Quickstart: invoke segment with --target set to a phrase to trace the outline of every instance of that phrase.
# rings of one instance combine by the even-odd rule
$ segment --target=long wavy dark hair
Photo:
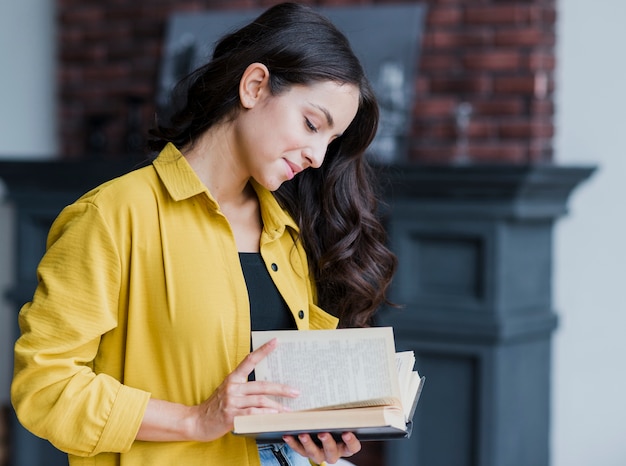
[[[260,62],[270,70],[270,87],[272,94],[277,95],[292,85],[305,85],[324,80],[356,85],[361,92],[357,114],[343,135],[330,144],[321,168],[306,170],[274,192],[275,197],[299,224],[300,234],[316,285],[319,305],[339,318],[342,327],[371,325],[374,314],[382,304],[388,303],[387,292],[396,268],[396,256],[386,247],[387,235],[378,217],[377,180],[363,153],[376,135],[379,115],[376,99],[359,61],[354,54],[346,37],[326,18],[308,7],[293,3],[283,3],[270,8],[248,25],[223,37],[217,44],[211,61],[193,72],[179,83],[174,92],[177,108],[166,123],[160,123],[151,133],[150,148],[160,151],[168,141],[180,148],[191,144],[205,131],[216,123],[235,118],[240,110],[238,83],[250,63]]]

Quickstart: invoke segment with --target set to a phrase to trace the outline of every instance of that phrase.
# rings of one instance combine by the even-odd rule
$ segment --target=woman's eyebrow
[[[319,110],[324,114],[327,121],[328,126],[331,128],[335,127],[334,126],[334,122],[333,118],[328,109],[320,105],[315,104],[310,102],[310,106],[311,105]]]

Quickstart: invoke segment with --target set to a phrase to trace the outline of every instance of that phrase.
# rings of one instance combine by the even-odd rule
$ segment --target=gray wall
[[[600,166],[588,183],[575,191],[570,204],[571,215],[559,222],[556,233],[555,304],[561,318],[560,329],[556,332],[554,350],[553,424],[552,439],[554,466],[626,466],[626,428],[623,423],[626,418],[626,376],[624,360],[626,353],[626,215],[622,204],[626,196],[626,64],[623,47],[626,42],[626,2],[622,0],[560,0],[558,20],[558,65],[556,137],[557,161],[564,164],[591,163]]]
[[[12,339],[11,332],[15,326],[13,318],[15,312],[9,306],[3,295],[5,290],[9,288],[13,281],[12,273],[13,259],[11,248],[13,233],[12,211],[11,207],[0,201],[0,405],[9,403],[9,385],[12,373],[12,365],[10,357],[12,350]],[[0,183],[0,200],[3,196],[4,186]]]

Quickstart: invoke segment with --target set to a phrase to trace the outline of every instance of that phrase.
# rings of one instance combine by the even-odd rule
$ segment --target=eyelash
[[[306,125],[310,131],[317,133],[318,132],[318,128],[313,125],[309,119],[305,117],[305,121]]]

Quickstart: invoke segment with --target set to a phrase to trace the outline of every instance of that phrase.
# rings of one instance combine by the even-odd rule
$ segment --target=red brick
[[[432,125],[429,125],[424,122],[424,124],[417,124],[412,126],[411,131],[412,136],[424,140],[430,138],[433,130]]]
[[[526,162],[528,158],[528,148],[526,142],[501,142],[475,143],[470,141],[468,148],[468,152],[471,159],[476,162],[500,162],[519,163]]]
[[[415,126],[415,136],[423,140],[434,140],[447,141],[456,143],[458,136],[457,127],[452,116],[445,121],[441,121],[428,124],[424,123]],[[472,121],[469,126],[467,135],[471,138],[477,138],[481,139],[488,138],[495,134],[495,127],[489,122]]]
[[[533,137],[534,140],[540,139],[551,140],[555,135],[555,125],[551,122],[547,122],[543,123],[533,123],[534,128]]]
[[[548,5],[550,6],[545,6],[542,11],[542,18],[541,18],[543,23],[549,25],[553,25],[556,23],[557,19],[557,14],[556,7],[552,5]],[[552,3],[554,3],[554,0],[552,0]]]
[[[480,100],[473,99],[472,103],[475,113],[480,115],[493,116],[520,115],[524,110],[524,99],[515,96],[511,97],[488,97],[486,96]]]
[[[455,144],[458,139],[458,133],[453,114],[446,119],[437,121],[429,121],[419,120],[414,126],[413,135],[422,141],[444,141]],[[488,139],[497,136],[497,125],[494,121],[487,119],[473,118],[468,126],[467,137],[474,139]]]
[[[428,7],[427,18],[427,25],[431,28],[436,27],[457,25],[461,23],[463,18],[463,12],[460,5],[447,5],[443,6],[437,5],[432,5]]]
[[[433,77],[431,81],[430,88],[431,91],[439,93],[488,93],[491,89],[491,79],[484,75],[479,75],[469,76],[465,75],[457,78],[439,77]]]
[[[83,30],[83,40],[98,44],[105,44],[111,42],[111,39],[118,43],[125,43],[128,50],[132,50],[128,45],[128,41],[132,39],[132,25],[127,22],[113,21],[108,21],[108,22]]]
[[[93,5],[81,5],[81,6],[69,9],[65,9],[59,12],[59,17],[62,23],[77,24],[97,24],[105,20],[105,6]]]
[[[425,95],[430,92],[430,78],[426,77],[421,72],[415,82],[415,88],[414,88],[416,96],[420,96]]]
[[[498,161],[516,163],[520,160],[545,160],[552,155],[551,141],[554,130],[552,92],[554,88],[556,0],[427,0],[428,8],[427,24],[414,85],[416,96],[413,102],[413,128],[410,135],[413,157],[436,163],[449,163],[454,156],[456,143],[455,110],[460,99],[470,101],[475,109],[468,130],[472,157],[479,161]],[[142,111],[148,125],[154,112],[154,100],[167,18],[174,11],[198,11],[210,8],[229,9],[258,8],[276,4],[281,0],[136,0],[132,3],[125,0],[58,0],[60,66],[58,72],[61,124],[59,130],[66,158],[84,155],[84,123],[90,114],[101,112],[111,113],[113,119],[106,132],[111,139],[109,149],[122,151],[128,95],[137,95],[146,98]],[[311,0],[300,3],[329,6],[338,5],[396,4],[398,0]],[[542,83],[546,92],[541,94]]]
[[[113,80],[124,79],[132,79],[133,73],[128,63],[110,63],[103,65],[93,65],[84,71],[84,79],[88,81],[98,82],[106,84]]]
[[[515,122],[504,122],[499,125],[499,136],[505,139],[529,139],[532,135],[532,128],[530,123],[526,121],[519,121]]]
[[[480,116],[476,115],[472,117],[468,128],[467,135],[470,139],[490,139],[497,136],[497,124],[494,120],[490,119],[481,118]]]
[[[518,2],[509,4],[497,5],[468,5],[465,11],[465,22],[468,24],[497,25],[510,24],[529,24],[535,20],[541,20],[542,16],[543,10],[540,6],[525,5]]]
[[[456,138],[456,127],[451,118],[447,121],[441,122],[433,124],[429,135],[433,139],[443,141],[454,141]]]
[[[443,97],[439,98],[431,97],[420,99],[419,100],[416,105],[416,112],[418,116],[422,118],[427,117],[440,117],[453,115],[456,105],[456,99],[452,97]]]
[[[534,163],[543,163],[551,161],[553,157],[553,151],[552,138],[544,138],[542,139],[534,139],[531,143],[529,149],[529,162]]]
[[[521,139],[544,138],[551,138],[554,134],[554,127],[551,121],[521,121],[502,122],[499,126],[498,135],[504,139]]]
[[[546,70],[551,71],[555,70],[556,66],[556,59],[554,50],[542,50],[540,51],[534,51],[529,54],[526,59],[525,58],[526,63],[525,67],[529,70],[533,71]]]
[[[310,1],[311,4],[319,3],[320,5],[329,6],[345,6],[364,5],[374,3],[370,0],[324,0],[320,2]],[[378,3],[384,3],[383,1]],[[304,3],[303,1],[299,3]]]
[[[95,44],[86,44],[82,47],[76,46],[69,46],[62,49],[59,54],[61,60],[69,62],[81,63],[83,67],[87,68],[93,64],[99,62],[103,62],[107,57],[107,43],[97,43]]]
[[[474,46],[486,46],[493,42],[493,32],[487,28],[476,28],[470,31],[461,30],[463,31],[443,29],[445,30],[429,29],[423,37],[422,43],[425,48],[432,49],[449,49],[468,48]]]
[[[440,71],[443,71],[447,73],[456,70],[461,70],[463,67],[457,54],[450,53],[446,54],[441,53],[437,54],[423,53],[419,66],[419,70],[428,74]]]
[[[522,57],[519,51],[513,49],[505,50],[494,50],[496,49],[483,52],[469,52],[464,55],[463,59],[463,63],[466,68],[472,70],[488,70],[492,71],[513,70],[519,69],[522,62]]]
[[[494,78],[494,91],[498,94],[516,94],[533,95],[535,91],[535,80],[534,76],[508,76],[504,77],[498,77]]]
[[[544,117],[549,117],[554,115],[554,101],[547,99],[532,99],[530,111],[533,116]]]
[[[71,85],[72,83],[79,84],[83,82],[83,77],[82,68],[73,66],[67,66],[65,67],[60,67],[57,72],[58,80],[61,86],[62,87]]]
[[[452,160],[455,154],[454,146],[437,144],[420,144],[419,146],[413,147],[410,153],[410,157],[411,161],[423,163],[445,164],[449,164]]]
[[[554,32],[547,32],[536,26],[532,27],[524,27],[512,29],[502,29],[495,32],[494,42],[496,46],[533,46],[546,45],[553,46],[555,42],[555,37]]]
[[[71,27],[66,27],[59,31],[58,32],[58,38],[59,42],[64,44],[71,43],[80,43],[83,39],[83,33],[82,29]]]

